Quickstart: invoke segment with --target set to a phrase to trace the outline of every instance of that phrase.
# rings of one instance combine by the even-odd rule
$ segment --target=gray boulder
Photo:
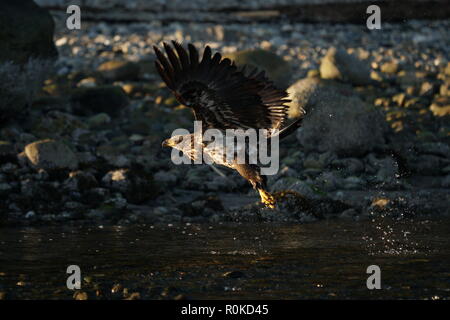
[[[104,86],[83,88],[78,88],[74,90],[70,98],[74,113],[78,115],[91,115],[101,113],[106,113],[111,116],[117,116],[121,111],[125,107],[129,104],[129,100],[126,94],[121,87],[109,85]]]
[[[97,70],[107,81],[112,81],[134,80],[138,78],[140,71],[139,65],[133,62],[116,60],[111,60],[113,61],[108,61],[100,65]]]
[[[350,85],[339,83],[335,81],[316,78],[304,78],[306,79],[301,79],[296,82],[287,89],[288,97],[291,101],[285,105],[289,105],[288,116],[290,118],[296,118],[302,115],[307,111],[308,107],[316,104],[320,101],[326,99],[337,94],[346,95],[353,95],[354,91]]]
[[[328,50],[328,52],[322,60],[320,67],[320,74],[323,79],[332,79],[350,83],[354,85],[367,85],[373,82],[370,76],[370,69],[367,62],[363,61],[341,49],[337,49],[333,47]]]
[[[388,129],[386,122],[382,114],[375,107],[364,102],[357,95],[343,95],[338,92],[328,88],[317,94],[321,97],[320,99],[314,98],[309,100],[304,107],[306,111],[305,119],[302,126],[298,131],[297,136],[305,151],[333,152],[340,156],[348,157],[355,156],[361,156],[374,149],[385,144],[385,134]]]
[[[123,194],[129,203],[140,204],[155,197],[158,193],[158,187],[154,181],[152,175],[142,170],[136,169],[119,169],[110,171],[102,178],[102,184],[106,187],[110,188]]]
[[[60,169],[76,169],[78,166],[78,161],[75,154],[68,146],[61,142],[49,139],[34,142],[25,146],[25,154],[32,165],[45,170]]]

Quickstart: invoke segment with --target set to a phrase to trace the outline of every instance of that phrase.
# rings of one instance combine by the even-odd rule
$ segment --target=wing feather
[[[172,41],[173,48],[166,43],[162,43],[166,54],[165,56],[156,46],[154,48],[157,59],[155,63],[158,72],[163,80],[172,91],[179,102],[193,108],[196,119],[204,121],[204,127],[209,128],[226,129],[230,128],[239,129],[255,128],[280,129],[285,121],[288,107],[284,104],[288,101],[286,91],[277,89],[274,85],[266,76],[265,72],[256,68],[247,73],[246,66],[238,70],[234,62],[226,58],[224,60],[219,52],[212,55],[211,47],[206,46],[201,59],[197,50],[192,44],[188,44],[187,50],[179,43]]]

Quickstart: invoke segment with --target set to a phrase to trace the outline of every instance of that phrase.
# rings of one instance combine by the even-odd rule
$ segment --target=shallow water
[[[376,220],[360,222],[336,220],[299,225],[248,224],[184,225],[155,226],[145,225],[125,227],[108,226],[102,227],[68,227],[2,228],[0,235],[0,292],[6,293],[6,298],[49,299],[72,299],[74,292],[66,288],[66,268],[70,265],[79,265],[84,279],[81,290],[87,293],[89,299],[110,298],[117,299],[128,296],[118,284],[130,292],[139,292],[141,298],[148,299],[173,298],[180,295],[194,299],[298,299],[321,298],[340,299],[357,298],[450,299],[450,219],[430,220],[393,220],[378,218]],[[378,265],[381,270],[381,290],[368,290],[366,284],[367,276],[366,270],[369,265]]]

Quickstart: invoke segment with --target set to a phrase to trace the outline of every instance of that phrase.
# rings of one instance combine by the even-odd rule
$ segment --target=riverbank
[[[217,25],[208,23],[137,23],[129,24],[85,23],[82,30],[68,31],[60,20],[56,24],[55,43],[59,53],[54,72],[39,91],[30,108],[8,119],[0,130],[0,223],[4,225],[30,225],[84,221],[93,224],[169,223],[239,221],[287,221],[299,223],[329,218],[364,219],[377,215],[408,216],[444,216],[449,214],[448,193],[450,185],[449,108],[449,21],[412,21],[401,24],[384,24],[381,31],[369,31],[363,25],[337,24],[270,23]],[[180,107],[155,73],[151,46],[162,41],[176,40],[184,43],[193,42],[199,49],[207,45],[235,59],[267,69],[270,77],[281,87],[288,88],[296,103],[291,110],[307,110],[304,127],[281,145],[280,174],[268,177],[271,191],[294,190],[305,198],[286,198],[275,211],[261,207],[247,182],[234,172],[223,170],[226,179],[205,165],[176,166],[171,163],[169,151],[161,148],[161,143],[176,128],[192,129],[193,118],[189,109]],[[345,72],[330,75],[327,65],[330,61]]]

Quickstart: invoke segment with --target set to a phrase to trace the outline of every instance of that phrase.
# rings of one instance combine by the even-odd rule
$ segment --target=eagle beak
[[[162,143],[162,147],[170,147],[171,145],[171,141],[168,139],[164,140]]]

